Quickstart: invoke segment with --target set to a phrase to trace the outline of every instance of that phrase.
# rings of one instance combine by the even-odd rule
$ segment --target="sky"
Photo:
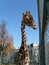
[[[26,27],[26,32],[27,40],[27,44],[31,45],[29,44],[34,43],[39,43],[39,34],[38,21],[38,11],[37,4],[37,0],[0,0],[0,23],[3,19],[4,20],[7,22],[7,27],[6,25],[8,32],[9,30],[10,35],[12,35],[14,40],[14,45],[17,49],[18,48],[21,46],[21,28],[22,14],[25,13],[26,11],[30,11],[32,15],[37,26],[37,30],[31,29],[33,28]]]

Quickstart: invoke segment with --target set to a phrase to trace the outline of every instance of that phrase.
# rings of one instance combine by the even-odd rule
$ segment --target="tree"
[[[0,25],[0,45],[5,46],[9,44],[13,43],[13,38],[9,33],[6,28],[6,22],[4,21],[2,21]]]
[[[9,54],[11,54],[14,48],[13,42],[13,38],[9,33],[6,28],[6,22],[5,21],[1,21],[0,26],[0,52],[2,52],[2,59],[8,55]],[[2,61],[3,63],[3,60]]]
[[[1,22],[0,25],[0,51],[3,51],[3,45],[5,40],[4,39],[6,32],[6,26],[5,28],[6,24],[3,22]]]

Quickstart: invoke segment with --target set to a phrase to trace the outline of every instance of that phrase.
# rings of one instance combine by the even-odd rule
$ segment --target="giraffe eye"
[[[28,18],[25,19],[28,20]]]
[[[26,16],[26,20],[28,21],[29,20],[29,16]]]

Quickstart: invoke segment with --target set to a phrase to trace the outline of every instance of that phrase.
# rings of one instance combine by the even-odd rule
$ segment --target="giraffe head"
[[[30,12],[27,11],[25,14],[23,12],[23,23],[28,26],[34,29],[37,29],[37,26],[36,26],[32,16],[30,13]]]

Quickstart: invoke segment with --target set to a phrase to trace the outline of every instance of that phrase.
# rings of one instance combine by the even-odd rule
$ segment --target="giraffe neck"
[[[22,38],[22,44],[26,44],[27,39],[26,36],[25,25],[24,23],[21,24],[21,28]]]
[[[22,59],[19,60],[23,60],[23,64],[21,65],[29,65],[30,59],[29,60],[29,55],[27,43],[26,41],[27,41],[25,29],[25,25],[22,21],[21,27],[22,39],[22,43],[20,49],[20,54],[22,54]]]

